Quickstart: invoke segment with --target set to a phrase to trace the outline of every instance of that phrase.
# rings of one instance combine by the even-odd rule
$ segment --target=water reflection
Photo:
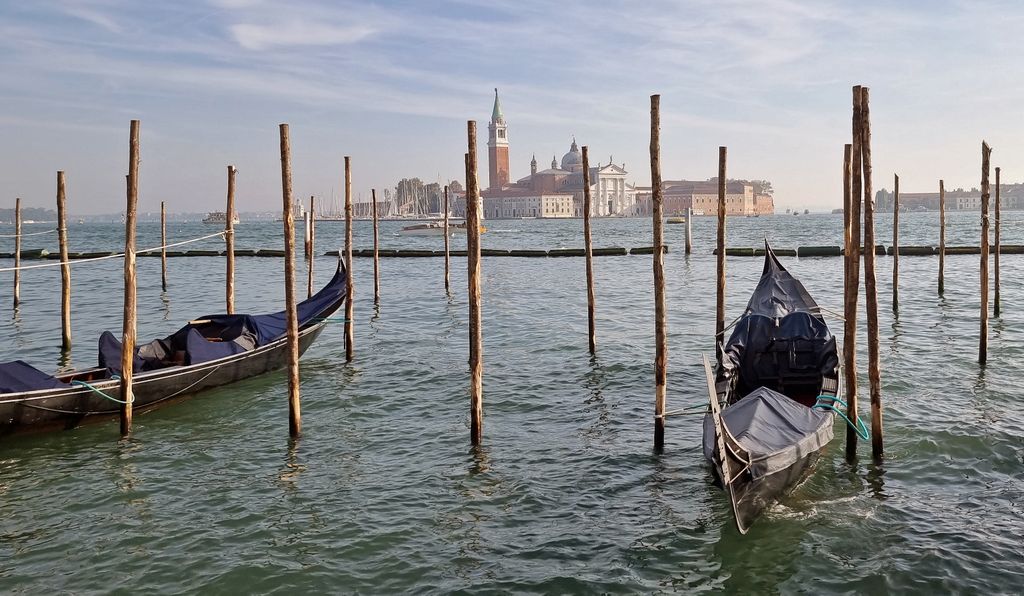
[[[885,487],[884,478],[886,471],[882,464],[876,462],[867,468],[866,479],[871,496],[877,500],[882,501],[886,500],[888,496],[885,492]]]
[[[298,462],[298,447],[301,439],[297,437],[289,437],[285,460],[277,475],[277,484],[288,494],[295,494],[298,490],[298,481],[303,473],[306,471],[306,466]]]
[[[585,439],[592,440],[604,437],[611,419],[611,414],[603,392],[607,384],[607,373],[597,355],[591,355],[589,359],[589,370],[582,375],[582,384],[587,393],[584,403],[584,413],[591,423],[583,429],[582,434]]]
[[[62,348],[59,356],[57,369],[58,373],[69,372],[75,369],[74,368],[71,362],[71,350]]]
[[[170,295],[165,291],[160,292],[160,298],[162,305],[163,318],[162,320],[166,321],[170,319],[171,312],[170,305]]]

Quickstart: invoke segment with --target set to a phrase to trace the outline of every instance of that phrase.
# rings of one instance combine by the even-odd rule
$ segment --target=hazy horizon
[[[0,11],[4,143],[0,152],[5,208],[19,195],[27,207],[53,207],[56,170],[66,170],[70,214],[115,213],[123,210],[129,119],[141,119],[140,211],[158,211],[161,199],[183,213],[223,210],[227,164],[238,166],[238,211],[272,211],[281,205],[278,123],[290,123],[295,195],[342,196],[343,156],[351,155],[356,198],[413,176],[428,182],[462,179],[467,119],[478,121],[481,179],[486,184],[486,125],[497,86],[509,128],[512,180],[527,175],[533,154],[542,165],[566,152],[574,135],[596,161],[625,163],[631,183],[649,185],[649,94],[662,95],[662,174],[665,179],[705,179],[717,174],[717,146],[729,146],[728,177],[771,180],[778,208],[823,211],[840,206],[842,145],[850,138],[851,85],[870,86],[875,189],[890,188],[895,171],[905,192],[934,192],[941,177],[949,188],[979,186],[981,141],[987,140],[1006,183],[1024,180],[1014,165],[1024,151],[1024,124],[1016,114],[1024,94],[1017,70],[1024,6],[1003,2],[865,3],[766,1],[754,4],[716,1],[627,3],[455,1],[429,6],[407,0],[388,3],[299,1],[286,6],[258,0],[194,0],[156,5],[99,0],[53,4],[5,4]]]

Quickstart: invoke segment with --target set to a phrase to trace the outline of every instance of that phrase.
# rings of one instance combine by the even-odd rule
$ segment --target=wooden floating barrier
[[[544,250],[516,249],[514,250],[510,250],[508,256],[517,257],[526,257],[530,258],[537,257],[548,257],[548,251]]]
[[[259,249],[255,256],[260,257],[276,257],[280,258],[286,256],[286,250],[268,249]]]
[[[224,252],[216,250],[189,250],[185,252],[184,256],[191,257],[217,257],[224,256]]]
[[[55,253],[51,258],[51,253],[45,249],[24,249],[14,253],[7,253],[12,256],[16,253],[20,259],[43,259],[48,258],[61,259],[61,254]]]
[[[774,249],[773,247],[773,251],[776,256],[791,257],[796,257],[797,253],[796,249]],[[766,253],[765,248],[754,248],[754,256],[759,257],[764,257]]]
[[[586,257],[586,249],[553,249],[547,252],[549,257]]]
[[[977,246],[946,246],[945,251],[946,255],[978,255],[982,253],[982,248]]]
[[[487,249],[481,248],[480,251],[481,256],[509,256],[509,250],[501,249]]]
[[[652,247],[638,247],[630,249],[629,252],[630,255],[642,255],[655,254],[655,247],[651,246]],[[661,250],[662,254],[670,252],[668,246],[662,245]]]
[[[936,254],[936,248],[932,246],[899,246],[898,251],[900,256],[932,256]],[[894,247],[889,247],[887,250],[887,254],[891,256],[894,255]]]
[[[838,246],[808,246],[806,247],[798,247],[797,252],[798,257],[823,257],[842,256],[842,249]]]

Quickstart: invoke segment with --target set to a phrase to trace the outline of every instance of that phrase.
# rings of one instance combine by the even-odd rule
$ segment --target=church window
[[[500,129],[497,132],[497,137],[501,139],[504,139],[505,137],[505,131]]]

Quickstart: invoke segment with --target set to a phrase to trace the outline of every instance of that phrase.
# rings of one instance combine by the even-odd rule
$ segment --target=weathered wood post
[[[283,122],[279,127],[283,200],[283,217],[285,252],[285,287],[289,406],[289,430],[291,438],[298,437],[301,433],[300,374],[299,371],[299,341],[295,294],[294,231],[295,219],[292,207],[292,177],[290,155],[289,125]]]
[[[481,293],[480,232],[480,223],[479,219],[480,203],[477,174],[477,163],[476,140],[477,135],[476,122],[470,120],[467,127],[468,149],[466,156],[466,211],[467,245],[469,320],[469,360],[471,380],[470,393],[471,443],[478,446],[482,441],[483,410],[482,401],[482,371],[483,363]]]
[[[375,189],[371,189],[373,229],[373,250],[374,272],[374,305],[379,304],[380,298],[379,254],[378,225],[378,218],[377,203]]]
[[[868,368],[871,408],[872,454],[875,461],[880,461],[883,455],[882,429],[883,425],[881,395],[878,302],[875,270],[876,252],[875,247],[871,147],[870,111],[869,106],[869,87],[862,87],[862,109],[861,117],[862,127],[861,144],[862,150],[864,223],[865,236],[864,257],[866,306],[868,347]]]
[[[721,365],[723,353],[725,317],[725,293],[726,287],[725,280],[726,272],[725,265],[726,211],[726,170],[727,148],[723,146],[719,148],[718,189],[717,267],[715,345],[717,361]]]
[[[944,292],[944,269],[945,247],[945,204],[944,181],[940,179],[939,184],[939,205],[940,225],[939,248],[938,289],[938,293],[941,297]]]
[[[120,431],[123,438],[131,432],[134,396],[133,391],[133,371],[136,339],[136,319],[137,315],[136,296],[136,217],[139,182],[140,140],[140,120],[132,120],[130,126],[129,169],[127,184],[127,200],[125,221],[126,225],[124,259],[124,299],[122,341],[120,393],[121,399]]]
[[[226,249],[226,311],[228,315],[234,313],[234,274],[235,270],[234,241],[234,226],[233,222],[235,211],[234,201],[235,197],[235,177],[237,170],[233,165],[227,165],[227,172],[228,178],[227,187],[225,235]]]
[[[990,228],[989,215],[990,185],[989,178],[991,149],[987,143],[983,141],[982,146],[981,213],[981,253],[980,276],[980,328],[979,363],[983,365],[987,363],[989,287],[989,263],[990,253],[989,240]]]
[[[848,183],[844,183],[847,205],[847,226],[849,230],[849,244],[846,251],[846,265],[844,307],[844,335],[843,344],[845,393],[848,406],[847,413],[851,420],[856,421],[858,414],[858,394],[856,349],[857,319],[857,304],[859,296],[860,276],[862,172],[861,127],[861,86],[853,86],[852,143],[850,147],[848,164],[843,165],[848,172]],[[848,427],[846,441],[846,459],[852,462],[856,457],[858,435],[854,429]]]
[[[167,252],[166,247],[167,243],[166,224],[166,213],[165,202],[161,200],[161,283],[163,292],[167,292]]]
[[[312,195],[310,198],[308,215],[309,235],[309,252],[307,274],[307,298],[311,297],[313,292],[314,263],[315,259],[315,199]]]
[[[444,191],[444,227],[443,231],[444,237],[444,278],[446,295],[450,292],[450,241],[449,237],[450,233],[449,228],[449,186],[445,184]]]
[[[1000,316],[1000,258],[1001,248],[1000,233],[1001,223],[1000,218],[1001,214],[1000,205],[1000,179],[1001,167],[995,167],[995,219],[994,242],[994,295],[993,314],[996,318]]]
[[[354,356],[354,307],[353,303],[354,289],[354,278],[352,266],[352,246],[353,242],[352,235],[352,197],[351,160],[350,156],[344,156],[345,185],[345,263],[347,275],[345,321],[344,325],[345,333],[346,361],[351,362]]]
[[[66,216],[66,180],[64,171],[57,171],[57,195],[58,233],[61,267],[61,314],[62,336],[62,352],[70,351],[72,342],[71,325],[71,275],[68,254]]]
[[[899,229],[899,178],[898,174],[894,174],[894,191],[893,214],[893,238],[892,242],[893,260],[892,301],[892,309],[894,314],[898,314],[899,304],[899,241],[898,237]]]
[[[654,449],[660,453],[664,446],[667,381],[667,317],[665,301],[665,295],[663,227],[663,194],[660,158],[660,95],[656,94],[650,96],[650,156],[652,196],[653,254],[653,266],[655,313],[655,384]]]
[[[20,302],[20,261],[22,225],[21,212],[21,198],[16,198],[15,213],[15,239],[14,262],[13,308],[18,309]]]
[[[685,254],[689,256],[692,252],[692,223],[693,211],[692,207],[688,207],[686,211],[685,241]]]
[[[589,350],[591,354],[596,354],[595,307],[595,298],[592,245],[590,214],[591,210],[591,197],[588,146],[582,146],[583,181],[584,192],[583,215],[585,254],[585,264],[587,291],[588,313],[588,336]]]
[[[308,260],[311,256],[310,247],[311,234],[310,229],[310,214],[307,210],[303,215],[304,233],[304,258]]]

